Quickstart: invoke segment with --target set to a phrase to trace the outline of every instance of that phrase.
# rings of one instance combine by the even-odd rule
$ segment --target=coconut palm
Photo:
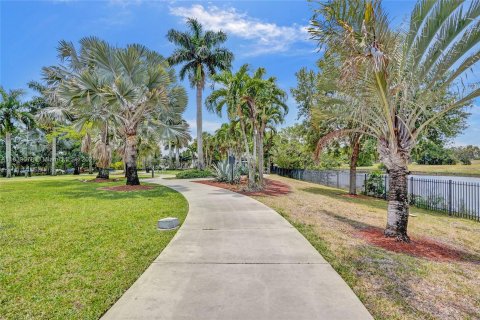
[[[11,90],[7,92],[3,87],[0,87],[0,93],[1,97],[0,106],[0,134],[5,137],[6,154],[6,177],[11,178],[12,148],[12,135],[19,126],[24,125],[31,126],[33,123],[33,118],[26,103],[22,102],[21,99],[24,94],[23,90]]]
[[[168,31],[167,36],[168,40],[176,45],[177,47],[168,60],[171,65],[183,65],[179,73],[182,80],[188,75],[192,87],[196,87],[196,95],[197,113],[196,117],[197,125],[197,165],[200,170],[204,168],[203,146],[202,133],[202,95],[205,84],[208,77],[216,74],[217,70],[226,70],[230,68],[233,58],[233,54],[227,49],[219,46],[227,40],[227,36],[224,32],[204,31],[202,25],[195,19],[189,18],[186,22],[189,29],[187,32],[182,32],[172,29]]]
[[[325,145],[326,141],[344,133],[358,132],[377,138],[380,160],[386,165],[389,177],[388,213],[385,235],[403,241],[409,241],[407,230],[409,212],[407,190],[407,166],[411,151],[420,135],[429,127],[452,110],[464,107],[480,94],[477,79],[466,79],[466,72],[477,64],[480,57],[479,45],[480,35],[480,1],[470,1],[446,0],[442,1],[424,0],[418,2],[412,11],[409,28],[405,31],[392,31],[380,3],[361,2],[352,0],[333,0],[326,3],[316,12],[310,32],[325,47],[327,54],[336,55],[341,64],[342,82],[348,88],[337,94],[338,99],[348,103],[338,103],[338,115],[346,117],[357,123],[359,127],[330,134],[319,142],[319,147]]]

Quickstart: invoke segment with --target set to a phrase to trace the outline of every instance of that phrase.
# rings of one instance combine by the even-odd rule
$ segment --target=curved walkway
[[[189,202],[189,212],[184,223],[171,242],[145,272],[102,318],[107,319],[249,319],[255,320],[272,319],[372,319],[370,314],[343,280],[302,235],[277,213],[254,199],[223,189],[184,180],[151,179],[146,181],[162,184],[181,192]]]

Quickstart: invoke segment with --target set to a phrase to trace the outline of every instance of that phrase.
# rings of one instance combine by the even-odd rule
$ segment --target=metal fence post
[[[416,203],[415,202],[415,198],[413,193],[414,187],[414,180],[415,182],[413,175],[410,179],[410,190],[409,190],[408,189],[408,184],[407,182],[407,194],[409,193],[410,195],[410,199],[409,203],[412,204]]]
[[[449,180],[448,189],[448,213],[450,217],[452,214],[452,180]]]
[[[366,196],[367,194],[367,173],[365,173],[364,178],[364,192]]]

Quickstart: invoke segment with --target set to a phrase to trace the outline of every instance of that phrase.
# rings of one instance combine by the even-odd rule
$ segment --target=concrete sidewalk
[[[189,212],[185,222],[170,243],[146,271],[105,315],[103,319],[249,319],[255,320],[272,319],[372,319],[370,314],[343,280],[301,234],[276,212],[251,198],[219,188],[184,180],[151,179],[146,181],[162,184],[181,192],[189,202]]]

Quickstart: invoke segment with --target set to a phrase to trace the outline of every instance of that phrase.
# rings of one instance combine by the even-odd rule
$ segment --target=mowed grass
[[[448,262],[433,261],[400,253],[392,252],[370,244],[358,235],[358,231],[363,228],[372,227],[384,228],[386,223],[386,201],[366,197],[356,198],[345,197],[345,191],[272,175],[272,178],[288,184],[292,188],[292,192],[284,196],[263,196],[255,198],[276,210],[294,225],[328,261],[349,285],[376,319],[480,319],[480,222],[456,218],[412,208],[411,212],[416,217],[410,217],[409,234],[414,237],[424,237],[452,247],[465,253],[466,261]]]
[[[436,175],[443,175],[441,174],[450,175],[460,175],[469,176],[480,177],[480,160],[473,160],[471,165],[455,164],[457,165],[426,165],[410,164],[408,167],[409,170],[415,173],[422,173]],[[358,167],[359,170],[365,170],[369,171],[373,170],[378,169],[378,164],[373,166],[365,167]],[[342,169],[349,169],[346,166]]]
[[[89,183],[82,182],[77,179],[90,179],[94,176],[71,176],[0,179],[0,319],[98,319],[135,281],[170,241],[176,231],[158,231],[155,226],[158,219],[169,216],[177,217],[183,222],[189,205],[182,195],[166,187],[158,186],[151,190],[130,192],[117,192],[98,190],[99,187],[121,185],[126,182]]]

